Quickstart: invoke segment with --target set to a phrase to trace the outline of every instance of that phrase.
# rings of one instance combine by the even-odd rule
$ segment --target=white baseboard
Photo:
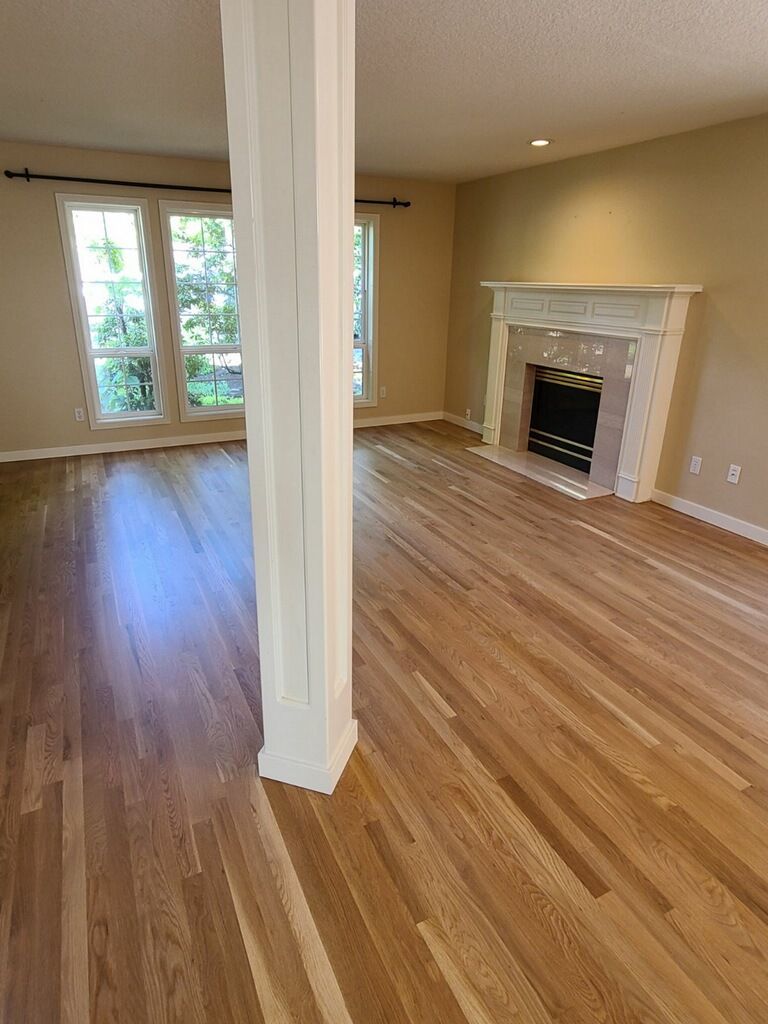
[[[419,422],[443,420],[482,435],[482,425],[451,413],[443,411],[437,412],[421,412],[388,416],[362,418],[354,421],[354,428],[373,426],[383,426]]]
[[[388,416],[382,416],[361,418],[354,421],[354,428],[359,428],[373,426],[381,426],[439,420],[443,419],[445,414],[441,411],[436,412],[420,412]]]
[[[721,528],[727,531],[747,538],[764,545],[768,545],[768,529],[707,507],[665,492],[654,490],[652,494],[652,500],[660,504],[707,523]]]
[[[446,421],[469,430],[478,434],[483,434],[483,427],[480,423],[466,419],[455,414],[443,411],[442,418]]]
[[[268,752],[264,747],[258,754],[259,774],[263,777],[329,795],[333,793],[335,787],[357,742],[358,732],[358,720],[352,719],[348,726],[327,766],[312,764]]]
[[[180,437],[165,437],[123,441],[106,441],[89,444],[0,452],[0,463],[65,457],[180,446],[240,440],[245,439],[245,430],[240,430],[198,435],[192,435]]]
[[[126,441],[106,441],[86,444],[14,451],[0,451],[0,463],[65,457],[201,444],[245,439],[245,430],[239,430],[199,435],[154,438]],[[483,433],[481,425],[447,412],[435,411],[377,417],[362,418],[354,422],[354,428],[381,426],[430,421],[445,420],[477,433]]]

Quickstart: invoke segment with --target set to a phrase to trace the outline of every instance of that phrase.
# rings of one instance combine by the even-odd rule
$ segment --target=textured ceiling
[[[218,0],[0,0],[0,137],[15,140],[142,152],[208,157],[226,157],[227,142]]]
[[[358,0],[357,169],[373,173],[462,180],[768,111],[766,60],[768,5],[764,0],[455,0]],[[2,0],[0,18],[0,135],[9,139],[216,158],[227,154],[217,0]],[[527,139],[544,134],[556,142],[546,150],[532,150]]]

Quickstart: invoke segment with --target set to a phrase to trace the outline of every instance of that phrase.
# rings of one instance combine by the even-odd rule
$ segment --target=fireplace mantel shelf
[[[539,328],[556,331],[561,345],[567,332],[635,343],[636,349],[615,488],[616,495],[631,501],[649,500],[655,483],[677,364],[689,303],[693,295],[704,290],[700,284],[617,284],[493,281],[483,281],[479,284],[493,290],[490,347],[483,434],[485,444],[499,445],[508,338],[511,329]]]
[[[482,281],[481,286],[496,289],[540,290],[561,292],[568,291],[647,293],[657,294],[662,293],[673,293],[694,294],[702,291],[704,286],[697,284],[611,284],[577,283],[489,281]]]

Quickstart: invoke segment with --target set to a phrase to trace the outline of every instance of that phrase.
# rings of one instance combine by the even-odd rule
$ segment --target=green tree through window
[[[214,410],[243,404],[243,394],[235,254],[231,216],[198,214],[192,211],[169,216],[179,335],[187,406],[190,411]]]
[[[98,263],[103,265],[111,277],[107,298],[99,307],[100,316],[91,317],[91,343],[94,348],[124,347],[146,348],[149,344],[145,314],[136,312],[129,302],[136,295],[135,283],[120,280],[125,271],[125,258],[119,246],[105,237],[103,244],[94,241],[88,246]],[[142,411],[154,410],[155,406],[152,367],[149,357],[139,355],[135,357],[97,357],[95,361],[97,383],[103,412]]]
[[[85,382],[92,396],[89,405],[90,416],[102,422],[124,418],[154,418],[162,415],[151,308],[148,289],[142,223],[146,204],[141,201],[99,198],[57,196],[68,261],[67,265],[74,308],[78,321],[78,340],[83,358]]]

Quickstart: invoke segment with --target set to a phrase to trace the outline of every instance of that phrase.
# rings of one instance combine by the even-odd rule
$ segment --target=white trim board
[[[364,427],[381,426],[442,420],[462,427],[478,434],[482,433],[482,424],[467,420],[455,414],[444,411],[438,412],[421,412],[388,416],[359,418],[354,421],[355,429]]]
[[[387,416],[368,417],[355,419],[353,425],[355,429],[364,427],[383,426],[428,421],[441,420],[445,418],[445,414],[441,410],[436,412],[420,412]]]
[[[0,463],[85,455],[210,443],[220,443],[228,441],[246,439],[245,429],[182,437],[154,438],[117,442],[105,442],[14,451],[0,451]],[[355,421],[354,427],[380,426],[440,420],[446,420],[479,433],[483,428],[478,424],[472,423],[452,414],[441,412],[421,412],[381,417],[369,417]]]
[[[121,441],[107,441],[87,444],[15,451],[0,452],[0,463],[65,457],[181,446],[223,442],[245,439],[245,430],[223,432],[177,437],[168,437]]]
[[[220,443],[228,441],[246,439],[245,429],[181,437],[155,438],[116,442],[105,442],[14,451],[0,451],[0,463],[85,455],[210,443]],[[356,428],[392,425],[430,421],[445,420],[479,434],[482,430],[482,425],[450,413],[440,412],[420,412],[390,416],[361,418],[353,423]]]
[[[469,430],[478,434],[482,434],[483,430],[482,424],[448,412],[444,412],[442,418],[446,421]]]
[[[764,545],[768,545],[768,529],[671,494],[655,489],[652,493],[652,501],[717,527]]]

